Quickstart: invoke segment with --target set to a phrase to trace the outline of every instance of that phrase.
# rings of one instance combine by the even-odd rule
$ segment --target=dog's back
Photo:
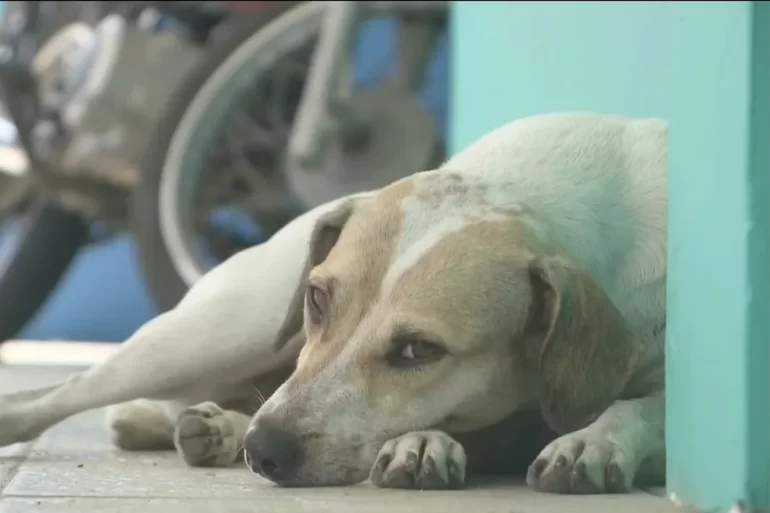
[[[632,326],[641,330],[664,324],[667,226],[667,123],[660,119],[633,119],[595,114],[574,113],[540,115],[517,120],[487,134],[447,162],[441,169],[461,171],[466,180],[475,175],[487,188],[485,196],[503,209],[524,208],[532,232],[541,243],[553,245],[563,251],[594,278],[607,293]],[[651,337],[660,343],[663,339],[658,332]]]

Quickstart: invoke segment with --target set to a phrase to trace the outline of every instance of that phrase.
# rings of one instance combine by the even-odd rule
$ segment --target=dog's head
[[[548,423],[559,433],[585,426],[618,396],[626,384],[633,352],[620,314],[592,279],[564,258],[549,251],[532,234],[530,215],[524,208],[501,208],[487,201],[488,192],[481,183],[471,183],[453,172],[424,172],[395,183],[370,196],[345,201],[318,221],[312,236],[307,275],[287,317],[287,329],[305,330],[307,340],[298,358],[296,370],[258,412],[244,441],[251,467],[283,485],[327,485],[364,481],[383,442],[406,432],[437,427],[452,432],[470,431],[491,425],[519,409],[539,405]]]

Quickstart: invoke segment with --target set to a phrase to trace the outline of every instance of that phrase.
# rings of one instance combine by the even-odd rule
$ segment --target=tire
[[[147,286],[158,308],[164,311],[173,308],[188,290],[189,286],[175,266],[167,249],[166,241],[160,226],[161,181],[166,162],[168,150],[177,129],[189,106],[220,65],[243,43],[264,27],[300,3],[289,1],[270,2],[257,14],[243,18],[224,28],[229,32],[206,49],[201,61],[167,102],[167,107],[150,141],[142,167],[142,175],[140,183],[133,195],[130,225],[136,241],[139,264]]]
[[[200,134],[215,131],[225,121],[223,104],[230,98],[236,98],[251,86],[246,63],[266,62],[255,55],[277,55],[274,44],[282,37],[285,44],[276,43],[285,50],[290,46],[286,41],[300,41],[306,34],[308,43],[323,23],[324,6],[322,2],[287,2],[267,2],[261,11],[219,28],[228,30],[221,39],[206,49],[202,61],[168,100],[165,113],[151,138],[143,164],[141,181],[133,196],[131,226],[137,245],[139,263],[147,285],[158,307],[164,311],[173,308],[207,269],[199,262],[192,262],[183,254],[190,243],[185,240],[182,225],[192,217],[191,212],[183,212],[178,199],[187,184],[181,184],[180,176],[201,171],[196,165],[196,149],[209,142],[208,137]],[[265,219],[263,236],[268,237],[289,220],[282,211],[275,216],[281,220]],[[386,3],[371,3],[384,14],[393,11]]]
[[[24,232],[16,252],[9,260],[7,267],[0,269],[0,343],[16,335],[36,313],[56,287],[77,252],[86,240],[88,232],[88,226],[80,216],[53,206],[45,206],[33,217],[29,217],[20,221],[28,224],[28,229]]]

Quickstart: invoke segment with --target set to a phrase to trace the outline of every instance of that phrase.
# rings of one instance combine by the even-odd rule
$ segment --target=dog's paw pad
[[[431,489],[453,489],[463,487],[465,478],[466,458],[464,450],[460,444],[444,433],[435,431],[413,432],[387,442],[380,451],[376,459],[370,476],[374,485],[385,488],[414,489],[426,490]]]
[[[206,407],[207,402],[201,407],[189,408],[180,415],[177,421],[174,434],[174,444],[177,450],[186,462],[192,466],[217,466],[232,463],[237,451],[233,448],[237,445],[234,440],[230,440],[232,433],[229,422],[218,407]]]
[[[180,416],[175,434],[175,444],[182,454],[185,460],[191,465],[202,465],[211,452],[212,446],[216,445],[218,437],[215,429],[208,425],[204,418],[190,415]]]

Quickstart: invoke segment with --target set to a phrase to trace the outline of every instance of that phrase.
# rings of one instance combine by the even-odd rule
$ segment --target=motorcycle
[[[5,2],[0,31],[0,89],[2,93],[0,117],[0,342],[10,338],[32,317],[53,290],[79,249],[99,235],[98,226],[108,226],[111,231],[125,230],[131,192],[140,178],[135,164],[145,148],[141,135],[154,123],[153,113],[161,109],[163,100],[197,60],[209,35],[226,20],[229,13],[212,4],[191,6],[189,2],[159,2],[154,10],[172,20],[180,30],[161,33],[146,28],[153,4],[146,2]],[[149,53],[170,62],[145,59]]]
[[[222,43],[211,47],[219,55],[190,75],[155,133],[142,168],[142,181],[134,194],[133,231],[146,284],[162,309],[171,308],[208,269],[240,250],[265,240],[297,215],[328,200],[357,191],[375,189],[414,172],[434,167],[445,159],[440,114],[447,81],[439,56],[447,47],[448,2],[337,2],[271,2],[259,19],[247,18],[235,26]]]
[[[140,265],[148,286],[161,309],[171,308],[202,274],[237,251],[264,240],[301,212],[343,194],[380,187],[417,170],[433,167],[445,157],[436,119],[419,94],[439,40],[446,35],[447,2],[341,2],[125,2],[130,8],[104,2],[113,11],[93,23],[65,27],[34,52],[17,43],[0,65],[0,80],[10,120],[17,129],[18,144],[7,144],[0,152],[0,192],[0,223],[4,212],[21,212],[26,235],[4,270],[0,242],[0,341],[10,336],[38,308],[95,226],[106,226],[108,234],[129,230],[136,238]],[[392,69],[375,80],[361,80],[355,45],[364,27],[387,26],[397,35]],[[183,31],[159,32],[140,28],[148,10],[169,12],[170,7],[196,13],[204,22],[183,21]],[[35,31],[27,25],[21,36]],[[3,158],[6,151],[17,159]]]

